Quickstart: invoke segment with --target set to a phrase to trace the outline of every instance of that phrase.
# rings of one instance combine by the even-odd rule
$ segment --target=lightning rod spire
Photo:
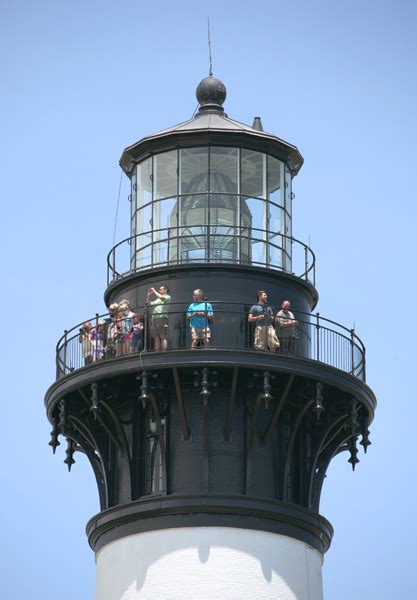
[[[212,61],[211,44],[210,29],[210,25],[209,16],[207,20],[208,22],[208,37],[209,57],[209,76],[213,76]]]

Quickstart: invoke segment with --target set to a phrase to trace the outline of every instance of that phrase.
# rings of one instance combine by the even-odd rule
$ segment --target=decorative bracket
[[[352,466],[352,470],[354,471],[356,466],[360,461],[357,457],[358,452],[357,445],[357,437],[354,437],[350,439],[349,446],[350,457],[348,461]]]
[[[71,468],[74,463],[75,465],[75,459],[74,461],[73,457],[76,447],[75,442],[69,438],[65,438],[67,439],[67,443],[66,458],[63,462],[67,465],[69,473],[71,470]]]
[[[145,409],[147,404],[150,399],[148,387],[148,379],[147,374],[144,370],[143,372],[140,377],[141,377],[141,388],[140,386],[141,393],[139,397],[139,401],[141,399],[143,408]]]
[[[209,398],[211,395],[211,393],[209,389],[208,369],[206,367],[202,369],[202,379],[201,383],[202,385],[202,389],[200,393],[203,399],[203,403],[204,407],[207,407]]]
[[[94,416],[95,419],[97,419],[100,408],[99,406],[98,389],[98,384],[96,383],[92,383],[91,386],[92,395],[91,396],[91,405],[90,410]]]
[[[59,420],[58,427],[60,431],[63,435],[65,435],[67,428],[66,415],[66,411],[65,400],[63,397],[60,402],[59,409]]]
[[[271,389],[270,380],[270,375],[269,371],[265,371],[263,374],[263,393],[261,397],[264,401],[265,405],[265,409],[268,410],[270,402],[273,398],[271,394],[270,393]]]
[[[365,426],[363,429],[362,434],[362,439],[359,443],[363,446],[364,452],[366,455],[368,446],[372,443],[369,439],[369,435],[370,433],[369,429]]]
[[[51,419],[53,427],[50,433],[51,437],[51,438],[48,444],[52,447],[53,453],[54,455],[56,451],[56,449],[60,444],[60,443],[58,439],[59,433],[59,429],[57,425],[57,422],[55,418]]]
[[[321,415],[324,410],[325,410],[323,404],[323,397],[322,395],[323,385],[321,382],[317,382],[316,385],[316,390],[315,405],[313,409],[316,415],[317,420],[320,420]]]

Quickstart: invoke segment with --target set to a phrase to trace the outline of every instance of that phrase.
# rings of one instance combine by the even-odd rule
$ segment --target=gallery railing
[[[125,239],[112,248],[107,256],[108,272],[108,284],[119,278],[143,270],[163,266],[194,263],[212,263],[249,265],[277,270],[293,274],[315,285],[315,255],[307,245],[293,237],[260,229],[246,227],[213,225],[209,226],[192,226],[169,227],[141,233]]]
[[[281,326],[277,318],[270,324],[268,316],[254,323],[248,321],[250,305],[221,302],[212,302],[213,317],[208,316],[209,331],[198,331],[195,352],[203,352],[215,349],[273,352],[277,356],[286,355],[322,363],[349,373],[360,380],[365,381],[365,347],[354,331],[323,317],[319,314],[297,313],[295,323],[286,323],[286,327]],[[153,315],[150,307],[141,307],[134,317],[130,316],[111,319],[108,314],[98,315],[64,332],[57,345],[56,352],[57,379],[85,366],[111,359],[140,354],[191,349],[192,343],[191,325],[197,325],[187,317],[187,305],[171,304],[167,313],[161,317]],[[198,329],[205,328],[206,317],[199,315]],[[275,348],[274,329],[280,346]],[[166,351],[162,340],[167,337]],[[273,309],[274,316],[279,309]],[[155,340],[160,347],[156,349]]]

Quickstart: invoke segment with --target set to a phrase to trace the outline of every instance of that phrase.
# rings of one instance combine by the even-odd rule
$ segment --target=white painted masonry
[[[123,538],[104,546],[97,554],[96,600],[287,600],[322,600],[322,558],[319,552],[302,542],[285,536],[252,530],[222,527],[193,527],[162,530],[139,534]]]

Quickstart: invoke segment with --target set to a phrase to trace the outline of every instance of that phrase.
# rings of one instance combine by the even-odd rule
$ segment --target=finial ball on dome
[[[215,105],[222,106],[226,98],[226,87],[221,81],[215,78],[210,75],[202,80],[197,87],[196,94],[197,99],[200,106],[209,105]]]

